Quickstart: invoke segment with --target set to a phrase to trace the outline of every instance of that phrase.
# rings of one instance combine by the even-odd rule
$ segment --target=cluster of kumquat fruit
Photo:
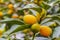
[[[31,34],[39,32],[42,36],[46,36],[47,37],[51,35],[52,33],[52,29],[50,27],[42,25],[39,24],[37,18],[35,16],[28,14],[29,15],[25,15],[23,18],[23,21],[27,24],[31,24],[32,26],[31,25],[31,30],[33,33]],[[29,30],[27,29],[26,28],[23,32],[27,33]]]
[[[52,30],[49,26],[41,25],[39,24],[41,23],[39,23],[41,19],[40,19],[43,14],[47,12],[42,8],[41,16],[39,12],[36,13],[36,15],[30,14],[27,12],[25,12],[23,16],[18,14],[16,11],[15,7],[14,9],[14,4],[10,3],[7,5],[7,10],[8,8],[7,13],[10,17],[10,18],[17,19],[22,19],[22,21],[26,24],[28,24],[32,26],[28,29],[24,29],[23,32],[23,33],[27,34],[28,32],[30,36],[31,34],[32,36],[36,34],[37,33],[38,33],[43,36],[48,37],[52,34]],[[4,16],[3,12],[1,10],[0,13],[0,18]],[[0,28],[0,34],[1,36],[3,32]],[[41,18],[44,19],[46,17]],[[42,2],[42,1],[41,0],[41,2]],[[23,14],[23,13],[22,12],[22,14]]]
[[[21,14],[21,16],[17,14],[14,8],[14,5],[11,3],[8,4],[4,6],[7,7],[7,11],[4,11],[7,13],[5,15],[10,15],[7,17],[11,18],[13,18],[16,19],[14,18],[22,19],[23,16]],[[4,17],[4,12],[0,10],[0,18],[3,18]]]
[[[8,6],[8,12],[7,10],[8,15],[11,15],[12,14],[11,18],[22,18],[25,24],[29,24],[32,25],[30,29],[31,29],[30,32],[29,31],[29,29],[22,30],[24,31],[22,32],[27,33],[28,31],[31,35],[38,32],[42,35],[47,37],[51,35],[52,33],[52,29],[50,27],[41,25],[38,23],[40,20],[40,14],[38,13],[37,12],[36,16],[29,14],[27,14],[23,16],[18,16],[18,14],[17,13],[13,13],[15,12],[14,9],[14,5],[12,4],[8,4],[7,8]],[[0,10],[0,17],[4,16],[3,15],[3,14]],[[0,31],[1,32],[1,29]],[[0,33],[1,34],[3,33]]]
[[[18,15],[17,13],[15,13],[14,5],[12,3],[7,4],[0,2],[0,7],[2,6],[3,7],[2,5],[4,5],[5,8],[6,8],[4,11],[0,8],[0,20],[4,20],[4,17],[7,17],[7,18],[13,18],[13,19],[22,19],[23,18],[23,16]],[[0,37],[2,37],[3,33],[6,31],[4,29],[0,28]],[[5,15],[4,13],[6,13]],[[1,5],[1,4],[3,4]],[[8,15],[6,16],[6,15]],[[6,9],[7,9],[7,10]]]

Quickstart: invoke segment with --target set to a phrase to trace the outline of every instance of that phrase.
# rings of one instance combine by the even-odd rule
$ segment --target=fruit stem
[[[34,40],[35,36],[35,32],[32,39],[33,40]]]

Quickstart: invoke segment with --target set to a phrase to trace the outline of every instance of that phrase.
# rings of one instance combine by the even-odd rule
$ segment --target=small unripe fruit
[[[27,29],[23,30],[23,33],[27,33],[31,30],[30,29]]]
[[[13,18],[18,18],[18,15],[17,14],[13,14],[12,17]]]
[[[19,16],[19,19],[23,19],[23,16]]]
[[[36,23],[37,24],[33,24],[31,27],[31,30],[36,33],[37,32],[40,30],[40,24]]]

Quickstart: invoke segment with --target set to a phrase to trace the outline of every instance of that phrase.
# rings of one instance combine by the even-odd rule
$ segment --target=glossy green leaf
[[[29,25],[13,25],[8,31],[3,34],[3,36],[7,36],[13,33],[23,30],[27,28],[31,28],[30,27]]]
[[[42,20],[41,24],[47,23],[47,22],[51,21],[51,18],[47,18],[43,20]]]
[[[9,23],[13,25],[14,24],[24,24],[24,22],[23,21],[18,19],[14,19],[8,18],[9,19],[1,20],[0,21],[2,23]]]
[[[0,40],[6,40],[8,39],[0,38]]]
[[[55,22],[51,21],[53,22],[48,22],[44,24],[41,25],[49,26],[53,24]]]
[[[57,26],[54,30],[52,37],[55,38],[59,38],[60,36],[60,26]]]

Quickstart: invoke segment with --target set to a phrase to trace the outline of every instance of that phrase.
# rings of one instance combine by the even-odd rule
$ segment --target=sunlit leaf
[[[23,24],[25,23],[21,20],[17,19],[13,19],[7,18],[9,19],[1,20],[0,21],[2,23],[7,23],[18,24]]]
[[[5,32],[3,36],[7,36],[13,33],[26,29],[26,28],[30,28],[30,26],[28,25],[14,25],[6,32]]]
[[[59,29],[60,31],[60,26],[58,26],[54,29],[53,36],[51,37],[55,38],[59,38],[60,37],[60,33]]]
[[[6,40],[8,39],[0,38],[0,40]]]

